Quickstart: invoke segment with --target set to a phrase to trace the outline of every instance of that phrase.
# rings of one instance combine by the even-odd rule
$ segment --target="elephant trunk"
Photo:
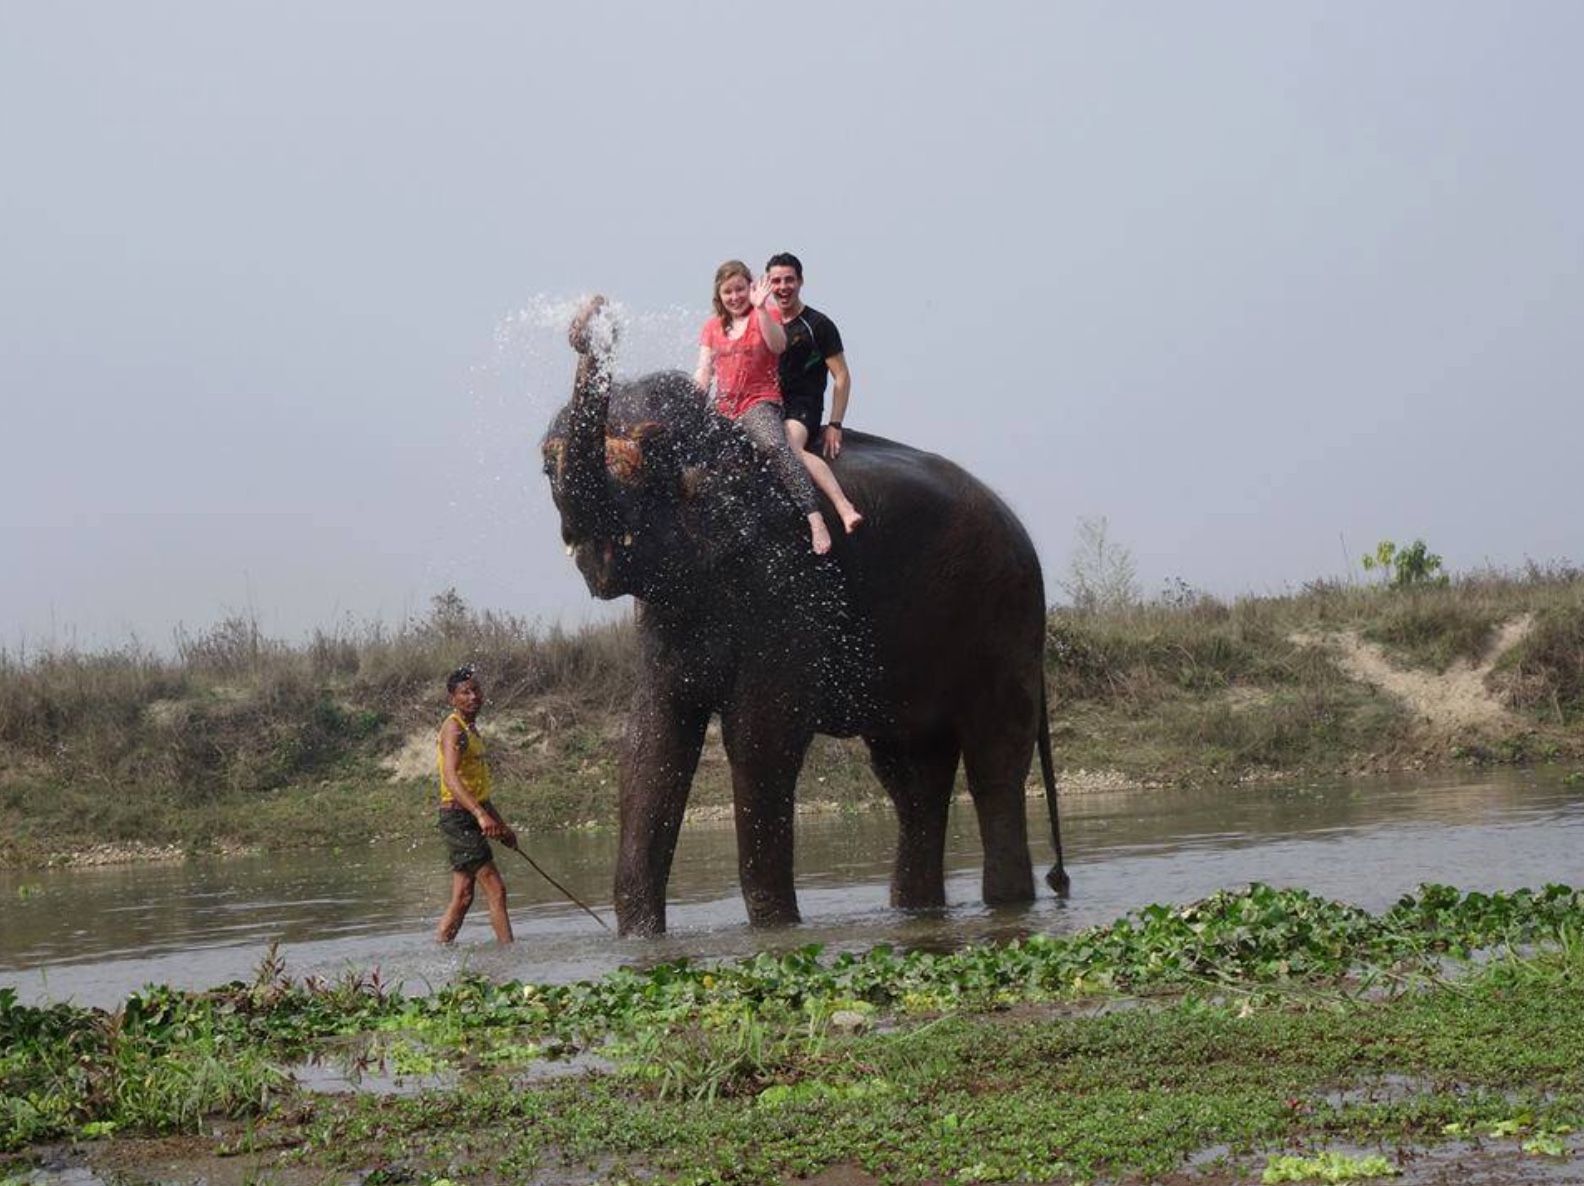
[[[565,461],[561,488],[566,526],[577,538],[592,538],[612,534],[615,514],[605,462],[605,441],[611,385],[611,348],[614,339],[596,344],[590,323],[603,301],[599,297],[574,319],[568,339],[580,356],[571,398],[568,405]]]

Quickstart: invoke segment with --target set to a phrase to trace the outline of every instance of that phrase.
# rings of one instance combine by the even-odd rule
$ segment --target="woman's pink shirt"
[[[699,342],[713,352],[717,411],[728,418],[736,419],[753,406],[762,402],[781,402],[777,357],[764,340],[756,311],[750,311],[745,331],[736,339],[729,339],[718,316],[711,316],[701,329]],[[770,314],[779,322],[778,312],[771,309]]]

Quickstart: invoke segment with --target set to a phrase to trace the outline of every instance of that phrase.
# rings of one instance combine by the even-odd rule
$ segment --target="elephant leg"
[[[873,769],[894,803],[899,823],[898,845],[890,890],[891,905],[902,909],[944,906],[944,855],[949,808],[960,752],[955,738],[940,737],[926,741],[868,740]]]
[[[620,838],[615,881],[615,903],[619,934],[652,935],[664,932],[666,925],[666,886],[688,795],[709,719],[709,711],[641,686],[633,707],[623,747],[620,774]]]
[[[730,705],[722,713],[723,740],[731,766],[740,884],[749,921],[752,926],[789,925],[800,921],[794,883],[794,812],[796,783],[812,733],[806,726],[789,719],[775,699],[751,697],[746,705]]]
[[[1029,712],[991,712],[965,728],[963,743],[964,767],[979,826],[983,851],[982,897],[987,904],[1026,902],[1034,899],[1034,880],[1028,844],[1025,786],[1035,741],[1033,730],[1017,723],[1031,718]]]

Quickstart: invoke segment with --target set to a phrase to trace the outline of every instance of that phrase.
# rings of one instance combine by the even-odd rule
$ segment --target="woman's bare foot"
[[[836,508],[846,533],[851,535],[864,520],[864,516],[849,502],[842,502]]]
[[[818,555],[825,555],[831,550],[832,542],[821,513],[817,511],[809,513],[809,520],[813,552]]]

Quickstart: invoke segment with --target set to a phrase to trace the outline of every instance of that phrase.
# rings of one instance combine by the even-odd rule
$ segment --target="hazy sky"
[[[1172,576],[1222,594],[1279,590],[1330,574],[1381,537],[1425,537],[1455,568],[1584,555],[1577,486],[1584,416],[1583,6],[1576,3],[766,4],[18,3],[0,7],[0,646],[150,641],[244,610],[287,638],[345,617],[399,619],[451,584],[477,605],[576,623],[595,608],[560,547],[536,442],[570,378],[571,358],[551,327],[555,307],[597,287],[624,302],[636,321],[632,365],[689,365],[715,264],[791,248],[806,261],[806,299],[838,319],[856,381],[849,423],[950,455],[1002,492],[1031,527],[1055,600],[1080,516],[1106,515],[1151,593]]]

